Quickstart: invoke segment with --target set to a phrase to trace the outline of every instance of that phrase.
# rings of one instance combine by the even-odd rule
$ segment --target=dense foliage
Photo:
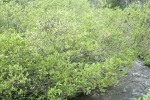
[[[149,100],[150,98],[150,92],[145,96],[144,95],[143,100]],[[139,98],[139,100],[140,100],[140,99]]]
[[[142,7],[142,8],[137,5],[131,6],[123,10],[122,9],[98,8],[93,7],[87,0],[78,0],[80,1],[72,0],[2,0],[0,3],[0,67],[0,99],[5,100],[14,100],[18,99],[23,100],[39,99],[54,100],[58,100],[70,98],[82,93],[88,94],[94,90],[104,91],[107,87],[117,83],[118,79],[129,69],[132,63],[138,56],[142,58],[146,65],[150,65],[150,51],[149,47],[150,41],[150,18],[150,9],[148,4]]]

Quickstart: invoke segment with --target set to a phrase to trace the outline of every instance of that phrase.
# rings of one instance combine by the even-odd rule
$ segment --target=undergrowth
[[[149,12],[150,8],[146,5],[141,8],[137,5],[131,6],[123,10],[118,8],[113,9],[107,8],[98,8],[92,7],[90,3],[86,0],[78,0],[80,1],[72,0],[68,1],[54,0],[49,1],[47,0],[19,0],[21,1],[13,0],[6,1],[0,1],[0,70],[0,99],[5,100],[29,100],[33,99],[60,100],[70,98],[82,93],[89,94],[95,89],[102,92],[109,86],[117,83],[118,81],[131,66],[135,58],[139,56],[144,59],[146,65],[150,65],[149,58],[150,55],[149,50],[150,25]]]

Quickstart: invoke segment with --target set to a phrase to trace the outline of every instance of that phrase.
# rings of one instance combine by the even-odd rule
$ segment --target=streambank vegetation
[[[5,100],[33,100],[37,99],[42,100],[61,100],[71,98],[81,93],[90,94],[94,90],[102,92],[109,86],[117,83],[118,81],[131,66],[133,61],[138,57],[142,58],[146,66],[150,66],[150,4],[148,3],[141,5],[137,3],[132,4],[125,8],[111,7],[104,2],[99,2],[98,8],[92,5],[90,1],[84,0],[9,0],[0,0],[0,73],[0,99]]]

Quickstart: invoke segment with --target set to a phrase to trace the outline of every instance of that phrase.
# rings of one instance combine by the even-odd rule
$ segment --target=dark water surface
[[[133,68],[129,70],[130,71],[126,74],[126,78],[118,83],[116,86],[111,87],[104,93],[97,94],[86,96],[83,95],[78,97],[72,100],[134,100],[134,98],[141,97],[144,95],[146,95],[148,91],[150,88],[150,67],[144,66],[142,62],[143,61],[137,60],[134,62],[134,64]]]

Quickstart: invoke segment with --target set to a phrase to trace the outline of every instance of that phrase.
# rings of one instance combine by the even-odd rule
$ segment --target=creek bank
[[[142,61],[138,59],[139,60],[135,60],[134,65],[128,72],[126,75],[127,76],[123,79],[116,85],[107,89],[105,93],[99,93],[87,96],[83,95],[75,98],[72,100],[133,100],[138,97],[142,97],[147,94],[150,88],[150,67],[146,66],[143,65]]]

